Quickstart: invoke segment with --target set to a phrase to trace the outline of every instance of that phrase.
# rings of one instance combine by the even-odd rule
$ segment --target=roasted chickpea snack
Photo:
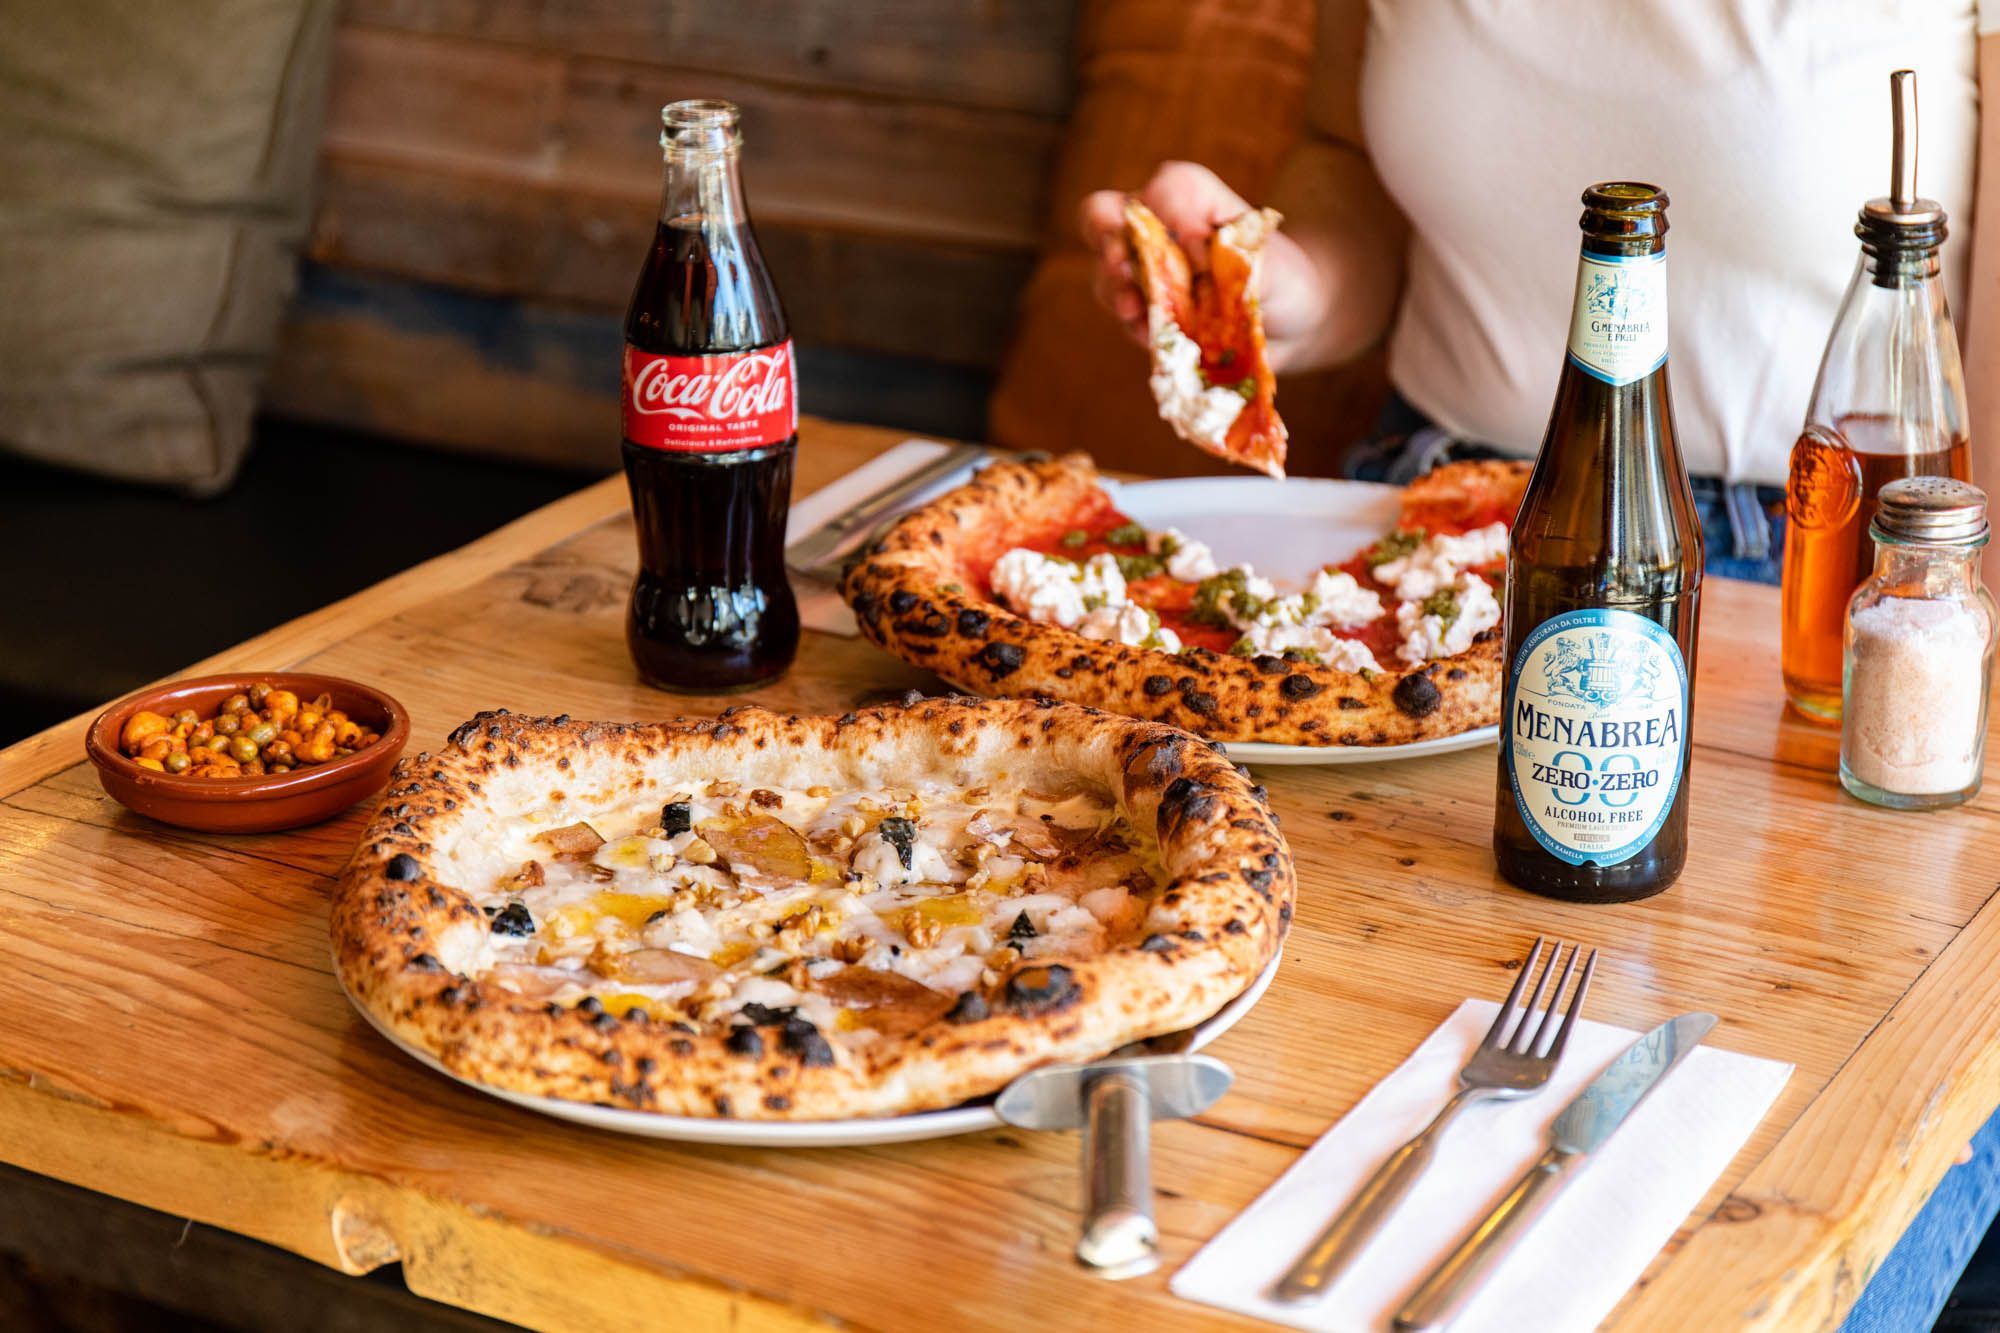
[[[157,771],[198,777],[229,778],[280,773],[348,756],[380,740],[380,736],[335,708],[326,693],[303,705],[294,692],[259,683],[224,700],[216,716],[204,719],[186,707],[171,716],[147,710],[138,711],[125,723],[118,747],[141,766]]]

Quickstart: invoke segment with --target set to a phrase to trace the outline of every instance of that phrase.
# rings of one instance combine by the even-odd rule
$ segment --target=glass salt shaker
[[[1897,809],[1928,809],[1960,804],[1976,794],[1982,782],[1987,704],[1994,650],[1995,602],[1979,578],[1979,556],[1989,537],[1985,495],[1976,485],[1946,477],[1923,476],[1899,479],[1883,486],[1870,532],[1876,551],[1873,575],[1855,592],[1847,608],[1844,637],[1841,779],[1847,791],[1863,800]]]

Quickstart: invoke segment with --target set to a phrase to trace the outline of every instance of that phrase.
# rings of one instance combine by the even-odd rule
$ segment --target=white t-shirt
[[[1667,191],[1670,359],[1679,440],[1691,473],[1781,484],[1837,307],[1859,253],[1852,226],[1863,201],[1889,193],[1891,130],[1888,73],[1916,69],[1920,101],[1919,192],[1947,209],[1952,233],[1942,254],[1948,300],[1957,311],[1967,275],[1977,121],[1974,0],[1371,0],[1360,96],[1367,144],[1379,175],[1413,225],[1405,293],[1389,347],[1390,379],[1409,401],[1451,432],[1528,456],[1538,449],[1561,367],[1575,280],[1581,191],[1592,182],[1632,178]]]

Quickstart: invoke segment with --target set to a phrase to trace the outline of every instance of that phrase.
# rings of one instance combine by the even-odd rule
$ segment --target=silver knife
[[[1548,1150],[1412,1293],[1394,1319],[1394,1327],[1403,1333],[1442,1328],[1462,1311],[1494,1268],[1566,1184],[1573,1171],[1608,1140],[1629,1115],[1718,1022],[1716,1015],[1699,1012],[1680,1015],[1641,1037],[1572,1100],[1551,1125]]]
[[[969,472],[991,452],[976,444],[957,444],[862,499],[844,513],[834,516],[818,529],[797,539],[786,548],[786,566],[800,573],[819,575],[821,566],[915,494],[962,471]]]

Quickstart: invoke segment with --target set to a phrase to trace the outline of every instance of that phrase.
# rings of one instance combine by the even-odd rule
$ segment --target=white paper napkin
[[[824,524],[944,453],[949,446],[933,441],[909,439],[880,454],[852,472],[817,491],[791,509],[787,527],[787,546],[819,529]],[[802,623],[807,628],[851,638],[859,632],[852,615],[832,585],[792,573],[788,573],[799,605]],[[946,480],[909,497],[903,508],[912,508],[964,480],[960,477]]]
[[[1395,1147],[1421,1129],[1456,1088],[1456,1075],[1494,1020],[1498,1004],[1467,999],[1412,1055],[1313,1145],[1297,1163],[1174,1276],[1170,1289],[1185,1298],[1305,1329],[1354,1333],[1385,1331],[1403,1299],[1544,1150],[1548,1128],[1562,1107],[1640,1034],[1627,1029],[1580,1020],[1550,1085],[1532,1098],[1471,1107],[1447,1129],[1431,1167],[1355,1264],[1317,1306],[1281,1306],[1266,1295],[1334,1213]],[[1668,1075],[1602,1149],[1585,1162],[1453,1326],[1454,1333],[1484,1330],[1589,1330],[1600,1324],[1729,1163],[1777,1097],[1793,1067],[1789,1065],[1702,1045]]]

